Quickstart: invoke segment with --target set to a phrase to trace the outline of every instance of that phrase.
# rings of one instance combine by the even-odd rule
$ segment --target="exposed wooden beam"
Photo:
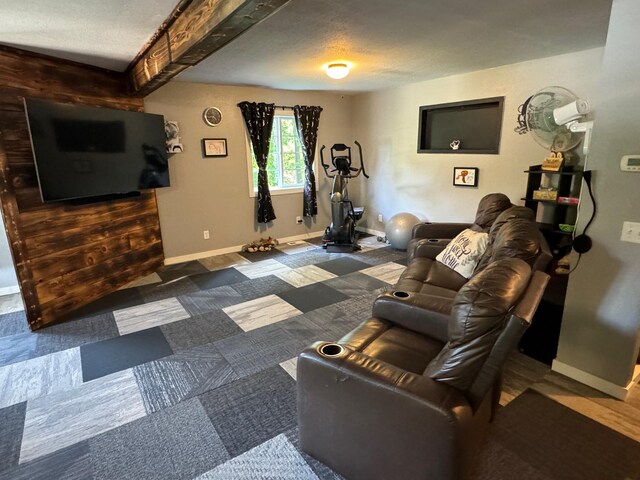
[[[165,84],[176,75],[185,69],[198,63],[253,26],[266,18],[291,0],[185,0],[180,2],[149,43],[140,52],[127,70],[131,93],[136,96],[145,96]]]

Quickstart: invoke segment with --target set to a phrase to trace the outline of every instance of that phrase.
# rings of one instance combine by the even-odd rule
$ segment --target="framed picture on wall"
[[[227,140],[222,138],[206,138],[202,139],[203,157],[225,157],[228,155],[227,148]]]
[[[454,167],[453,174],[453,186],[472,187],[478,187],[478,179],[479,169],[475,167]]]

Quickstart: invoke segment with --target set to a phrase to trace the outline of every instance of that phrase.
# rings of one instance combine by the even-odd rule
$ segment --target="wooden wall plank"
[[[61,102],[134,111],[143,111],[142,99],[128,97],[126,76],[121,74],[6,47],[0,47],[0,200],[21,291],[27,307],[27,318],[32,329],[58,322],[73,310],[107,294],[156,269],[164,262],[155,192],[151,190],[137,197],[83,205],[60,202],[45,203],[41,201],[23,104],[24,96]]]

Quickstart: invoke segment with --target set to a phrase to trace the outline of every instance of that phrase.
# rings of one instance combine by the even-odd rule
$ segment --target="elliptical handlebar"
[[[369,177],[365,170],[363,157],[361,144],[357,141],[353,141],[358,148],[360,160],[360,167],[356,168],[349,165],[349,171],[354,173],[350,173],[347,175],[340,175],[346,178],[354,178],[358,176],[362,173],[364,177],[368,179]],[[320,150],[320,161],[325,173],[328,178],[333,178],[337,175],[332,175],[329,173],[338,171],[337,167],[330,170],[330,165],[326,164],[324,158],[324,151],[327,146],[323,145]],[[335,162],[336,157],[333,152],[335,151],[348,151],[348,158],[350,163],[351,158],[350,153],[351,149],[343,144],[334,144],[331,150],[333,167],[336,167]]]

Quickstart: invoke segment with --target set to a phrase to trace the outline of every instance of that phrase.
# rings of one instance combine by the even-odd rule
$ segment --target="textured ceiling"
[[[24,49],[114,70],[123,71],[135,56],[175,7],[177,0],[0,0],[0,44],[9,45]]]
[[[260,23],[196,66],[183,72],[177,80],[229,84],[256,85],[275,88],[350,91],[369,91],[424,80],[597,47],[605,44],[611,0],[411,0],[292,0],[273,16]],[[353,62],[352,73],[342,81],[331,80],[323,73],[322,66],[337,59]]]

